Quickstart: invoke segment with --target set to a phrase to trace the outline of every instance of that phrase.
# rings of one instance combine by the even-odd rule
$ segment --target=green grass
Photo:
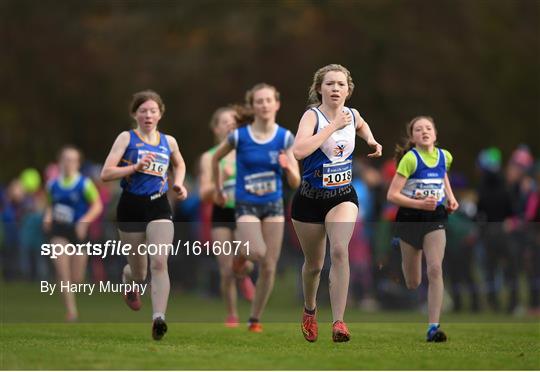
[[[263,334],[249,334],[244,327],[229,330],[217,323],[171,323],[167,336],[160,342],[151,341],[149,324],[4,324],[2,328],[2,369],[233,369],[406,369],[540,369],[540,353],[538,349],[538,328],[525,324],[484,323],[480,324],[449,324],[445,327],[450,340],[443,344],[428,344],[423,339],[425,325],[416,323],[349,323],[353,337],[349,343],[335,344],[330,340],[330,323],[321,324],[321,337],[314,345],[304,341],[297,323],[267,323]]]
[[[50,295],[40,293],[39,283],[6,283],[0,281],[0,321],[8,323],[18,322],[27,323],[63,322],[64,318],[63,307],[59,294]],[[96,293],[91,296],[78,294],[77,299],[81,322],[124,323],[147,322],[150,316],[150,298],[147,292],[143,298],[143,309],[138,312],[128,311],[119,294]],[[169,299],[167,315],[168,322],[220,322],[224,320],[224,307],[219,298],[210,298],[196,294],[178,292],[173,288]],[[296,285],[294,272],[290,271],[277,277],[274,289],[264,314],[264,322],[297,322],[301,314],[302,306]],[[416,322],[424,324],[427,316],[419,311],[401,311],[363,312],[349,305],[346,312],[346,321],[351,322]],[[453,314],[443,314],[443,322],[485,323],[490,322],[533,322],[539,320],[531,317],[514,318],[503,314],[487,312],[478,314],[467,313]],[[319,304],[319,321],[331,321],[331,311],[328,304]],[[249,303],[239,299],[239,311],[242,319],[247,320],[249,313]],[[321,288],[320,293],[328,290]]]
[[[77,324],[64,324],[62,304],[58,295],[51,296],[39,294],[39,283],[0,284],[0,369],[245,369],[316,369],[406,369],[540,369],[540,325],[535,318],[514,318],[491,313],[479,314],[443,314],[443,327],[449,337],[449,342],[441,344],[429,344],[425,342],[426,316],[417,311],[382,312],[370,313],[361,312],[351,306],[347,309],[346,318],[352,334],[351,343],[335,344],[331,341],[330,310],[328,306],[320,306],[320,338],[314,345],[304,341],[299,328],[301,305],[297,297],[293,277],[287,275],[278,279],[275,289],[263,318],[265,330],[262,334],[249,334],[244,324],[235,330],[223,327],[223,306],[219,299],[172,292],[167,315],[170,330],[161,342],[152,341],[150,334],[150,298],[145,295],[143,308],[139,313],[128,310],[118,295],[104,294],[77,297],[82,321]],[[250,306],[242,300],[240,307],[241,318],[246,320]]]

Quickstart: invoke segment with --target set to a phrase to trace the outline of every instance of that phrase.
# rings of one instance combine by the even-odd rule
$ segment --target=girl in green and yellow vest
[[[448,151],[436,147],[437,134],[434,121],[431,117],[419,116],[410,121],[407,126],[407,141],[405,146],[396,146],[396,157],[399,163],[387,196],[388,200],[400,206],[396,218],[396,232],[399,239],[402,257],[402,267],[407,287],[414,290],[421,284],[422,250],[426,258],[428,284],[428,311],[429,323],[426,338],[428,342],[446,342],[446,335],[440,328],[439,322],[444,290],[442,266],[446,242],[446,228],[448,213],[457,210],[459,206],[453,194],[447,174],[452,162],[452,156]]]
[[[212,177],[211,160],[217,148],[217,144],[201,156],[200,170],[199,193],[202,202],[209,202],[213,203],[211,222],[212,220],[211,238],[213,242],[220,242],[220,246],[224,249],[224,243],[234,240],[236,227],[235,218],[235,202],[236,158],[234,150],[220,161],[219,166],[225,192],[227,193],[227,201],[223,207],[217,205],[215,199],[217,192]],[[229,327],[237,327],[239,323],[237,307],[237,280],[233,272],[233,255],[222,251],[217,257],[220,273],[220,290],[225,303],[227,314],[225,325]],[[210,128],[214,134],[216,143],[221,143],[236,126],[239,113],[235,106],[228,106],[217,109],[212,116],[210,123]],[[239,288],[245,298],[251,301],[254,295],[254,285],[249,275],[238,279]]]

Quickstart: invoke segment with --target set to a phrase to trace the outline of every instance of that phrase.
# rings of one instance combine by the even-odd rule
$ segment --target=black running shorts
[[[75,244],[80,243],[75,230],[75,224],[70,224],[60,223],[53,221],[50,232],[48,234],[49,239],[52,239],[54,237],[61,237],[67,239],[71,243]]]
[[[124,232],[144,232],[148,223],[152,221],[161,219],[172,220],[172,212],[166,194],[162,194],[155,196],[140,196],[124,191],[120,198],[117,209],[117,213],[118,229]]]
[[[335,189],[322,189],[314,188],[308,183],[303,180],[301,185],[295,193],[292,203],[292,211],[291,215],[292,219],[302,222],[311,223],[323,224],[327,214],[331,209],[340,204],[346,202],[351,202],[358,206],[358,199],[354,187],[350,185]]]
[[[212,228],[224,227],[233,230],[236,228],[235,209],[233,208],[223,208],[217,205],[213,205],[212,216]]]
[[[423,247],[424,236],[430,232],[441,229],[446,229],[448,217],[447,211],[444,205],[440,205],[433,211],[428,211],[416,209],[400,207],[397,214],[395,228],[397,237],[409,244],[417,249],[422,249]]]

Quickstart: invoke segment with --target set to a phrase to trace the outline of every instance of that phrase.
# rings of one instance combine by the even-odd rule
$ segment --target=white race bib
[[[144,168],[138,172],[142,173],[160,177],[164,177],[168,169],[169,161],[169,156],[165,154],[160,153],[146,150],[138,150],[137,162],[140,162],[142,158],[146,155],[151,153],[155,155],[154,159],[148,166],[142,167]]]
[[[328,188],[334,188],[344,186],[350,184],[352,180],[352,160],[347,160],[347,161],[336,163],[323,164],[323,176],[322,183],[323,187]]]
[[[53,220],[60,223],[65,223],[69,224],[74,222],[74,214],[75,212],[73,208],[67,205],[61,204],[55,204],[53,207],[52,216],[53,214]]]
[[[246,191],[256,195],[263,195],[275,192],[277,191],[277,182],[275,173],[272,171],[263,172],[254,174],[244,177]]]
[[[413,192],[414,199],[425,199],[430,196],[435,197],[439,201],[443,200],[444,194],[443,185],[440,183],[426,183],[420,182],[415,185],[416,186]]]

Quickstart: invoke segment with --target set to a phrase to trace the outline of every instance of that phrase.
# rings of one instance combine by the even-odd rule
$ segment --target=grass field
[[[346,320],[352,333],[351,343],[335,344],[331,341],[330,324],[330,310],[327,306],[320,309],[320,339],[314,344],[305,342],[300,332],[298,323],[301,307],[288,284],[290,277],[277,285],[265,315],[264,334],[249,334],[243,324],[238,329],[226,329],[221,322],[223,317],[222,306],[219,300],[184,294],[172,293],[168,313],[169,332],[161,342],[154,342],[150,336],[150,313],[149,298],[145,296],[145,305],[140,312],[130,312],[116,295],[79,296],[81,324],[61,324],[63,312],[59,296],[46,296],[39,294],[39,284],[0,284],[1,329],[0,333],[1,369],[287,369],[520,369],[525,370],[540,369],[540,325],[537,319],[525,318],[517,319],[494,314],[464,315],[447,314],[443,316],[443,326],[449,337],[449,342],[441,344],[429,344],[424,341],[425,316],[417,312],[389,312],[365,313],[348,308]],[[242,301],[240,310],[243,318],[248,316],[248,304]]]
[[[321,324],[321,337],[314,345],[304,342],[297,323],[268,323],[263,334],[248,334],[244,327],[237,329],[227,329],[218,323],[172,323],[165,338],[159,343],[150,340],[149,324],[4,324],[2,331],[2,369],[333,369],[540,369],[538,329],[526,324],[483,323],[474,325],[459,323],[445,326],[450,338],[445,344],[426,344],[423,339],[425,325],[416,323],[350,323],[353,338],[350,343],[334,344],[330,338],[330,323]]]

